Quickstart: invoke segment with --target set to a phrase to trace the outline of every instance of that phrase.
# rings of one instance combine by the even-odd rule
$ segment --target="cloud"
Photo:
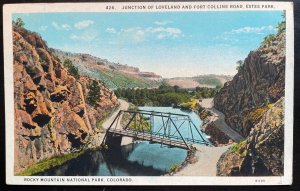
[[[61,30],[61,27],[59,26],[60,25],[55,22],[52,22],[52,25],[55,29],[60,30]]]
[[[173,39],[181,37],[185,37],[182,31],[178,28],[166,27],[146,27],[148,28],[140,27],[131,27],[129,28],[124,28],[119,30],[119,31],[114,28],[108,28],[107,27],[106,32],[120,36],[126,38],[128,38],[135,41],[136,42],[141,42],[148,38],[164,39],[169,38],[169,39]]]
[[[70,25],[66,24],[59,24],[55,22],[53,22],[51,23],[53,27],[57,30],[64,30],[68,31],[72,29],[72,27]]]
[[[162,39],[168,37],[172,38],[176,38],[183,37],[184,36],[182,32],[179,28],[173,28],[169,27],[167,28],[163,27],[153,28],[152,29],[151,27],[147,29],[152,33],[156,34],[156,36],[158,39]]]
[[[172,21],[157,21],[155,22],[154,23],[154,24],[159,25],[166,25],[172,23]]]
[[[106,32],[114,34],[118,33],[117,32],[115,28],[108,28],[107,27]]]
[[[88,42],[92,42],[90,41],[96,40],[96,39],[98,35],[96,31],[85,31],[85,32],[79,35],[73,34],[70,35],[70,39],[75,40],[83,41]]]
[[[72,28],[70,25],[66,24],[62,24],[61,27],[62,29],[67,30],[71,30]]]
[[[40,26],[39,29],[41,31],[46,31],[48,27],[49,26]]]
[[[236,29],[234,29],[229,32],[225,32],[225,33],[230,34],[237,34],[246,33],[263,34],[264,32],[271,31],[275,31],[275,28],[273,26],[270,25],[268,26],[254,27],[250,27],[248,26]]]
[[[276,32],[276,30],[274,26],[268,25],[270,26],[265,26],[253,27],[247,26],[235,29],[230,30],[223,33],[222,34],[215,37],[214,40],[221,41],[227,43],[233,44],[238,43],[245,42],[249,40],[249,35],[252,35],[253,39],[256,35],[256,37],[260,37],[260,35],[266,35],[273,32]]]
[[[133,27],[129,28],[121,29],[118,33],[118,35],[123,36],[121,37],[129,38],[135,41],[136,42],[141,42],[145,40],[146,34],[146,30],[140,27]]]
[[[93,24],[94,24],[94,21],[90,20],[84,20],[79,22],[78,22],[74,24],[74,27],[78,29],[83,29],[88,27]]]

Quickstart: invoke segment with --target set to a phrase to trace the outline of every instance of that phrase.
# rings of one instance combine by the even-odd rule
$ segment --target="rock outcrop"
[[[267,176],[265,175],[281,176],[283,175],[284,165],[284,152],[283,154],[284,146],[284,97],[283,97],[275,103],[274,106],[265,113],[259,123],[257,123],[251,131],[247,139],[239,144],[236,145],[222,155],[217,165],[218,175],[225,176],[234,175],[239,176],[248,175]]]
[[[264,42],[257,50],[251,52],[240,67],[238,72],[234,77],[232,81],[226,83],[214,99],[214,104],[216,108],[224,113],[226,121],[229,125],[245,137],[245,140],[233,146],[221,156],[217,165],[218,175],[225,176],[239,175],[279,176],[283,175],[284,137],[284,104],[285,82],[285,30],[279,32],[276,36],[269,36]]]
[[[202,120],[202,125],[201,129],[205,134],[210,136],[210,138],[209,140],[216,146],[221,146],[225,144],[231,143],[230,138],[224,132],[217,128],[215,123],[214,122],[214,117],[208,109],[203,109],[200,113],[199,115],[201,120]]]
[[[63,65],[60,60],[51,54],[45,42],[37,33],[31,32],[23,28],[14,26],[13,31],[13,50],[14,84],[14,93],[15,125],[14,129],[15,135],[15,145],[14,149],[15,157],[14,163],[15,169],[15,173],[18,173],[28,166],[41,160],[52,156],[71,152],[83,146],[90,141],[90,138],[98,132],[96,125],[97,121],[106,116],[108,112],[117,106],[117,99],[112,90],[108,89],[101,81],[95,81],[100,88],[98,103],[91,105],[86,102],[89,95],[91,85],[95,80],[82,76],[78,79],[72,76]]]
[[[254,112],[258,108],[262,107],[269,103],[274,103],[284,95],[285,79],[285,31],[277,35],[270,45],[263,45],[256,50],[249,53],[248,57],[244,61],[243,65],[231,81],[225,83],[224,86],[214,98],[214,107],[226,115],[226,123],[245,137],[247,137],[253,125],[245,125],[244,122],[250,112]]]

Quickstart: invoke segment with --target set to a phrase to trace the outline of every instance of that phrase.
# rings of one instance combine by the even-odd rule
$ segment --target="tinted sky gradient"
[[[281,15],[282,11],[246,11],[241,12],[182,12],[120,13],[80,13],[14,14],[13,18],[21,17],[24,21],[27,29],[37,32],[47,41],[50,47],[57,48],[66,51],[88,53],[111,61],[138,67],[144,71],[152,71],[165,77],[192,76],[203,74],[230,74],[232,75],[236,73],[236,61],[244,58],[248,55],[249,51],[256,49],[267,34],[276,33],[276,25],[282,20]]]

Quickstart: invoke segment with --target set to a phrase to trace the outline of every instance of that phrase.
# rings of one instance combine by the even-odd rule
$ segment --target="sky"
[[[86,53],[114,62],[138,67],[143,71],[154,72],[166,78],[177,77],[190,77],[205,74],[219,74],[234,75],[236,72],[236,61],[245,59],[249,52],[258,48],[265,36],[276,33],[276,25],[282,20],[281,11],[237,11],[215,12],[155,12],[133,13],[40,13],[13,14],[13,19],[20,17],[25,23],[25,28],[39,33],[43,39],[47,41],[49,47],[71,52]]]

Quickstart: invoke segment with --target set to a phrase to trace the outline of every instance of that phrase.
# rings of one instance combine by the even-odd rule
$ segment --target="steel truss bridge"
[[[171,147],[176,147],[184,149],[191,150],[193,144],[200,144],[211,145],[211,143],[205,140],[203,136],[191,119],[189,115],[162,112],[142,110],[120,110],[107,130],[104,138],[102,144],[110,144],[112,139],[117,140],[117,144],[121,144],[122,137],[124,136],[133,138],[133,140],[139,140],[148,141],[151,143],[157,143]],[[184,128],[188,128],[187,134],[189,135],[184,135],[180,130]],[[155,120],[159,120],[160,122],[155,125]],[[126,118],[125,120],[121,118]]]

